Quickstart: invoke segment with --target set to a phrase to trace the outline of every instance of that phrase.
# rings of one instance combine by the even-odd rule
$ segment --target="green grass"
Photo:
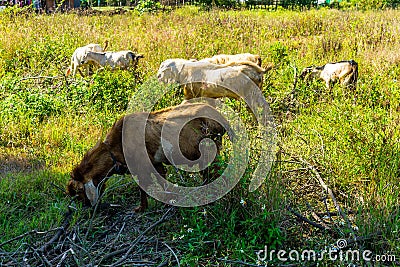
[[[251,52],[262,56],[264,64],[274,63],[275,68],[267,74],[263,90],[278,124],[278,146],[277,161],[262,187],[252,194],[246,190],[259,155],[252,153],[246,174],[232,192],[216,202],[203,207],[178,209],[175,223],[163,228],[179,253],[182,265],[193,266],[230,265],[219,258],[257,263],[255,252],[267,246],[272,249],[322,249],[340,238],[351,238],[351,231],[338,216],[332,226],[334,234],[327,233],[295,220],[293,215],[286,209],[288,205],[312,220],[308,202],[316,212],[325,212],[324,194],[313,173],[306,169],[305,161],[316,167],[323,180],[333,191],[341,207],[347,212],[352,225],[359,229],[354,234],[368,238],[358,243],[358,249],[369,249],[376,254],[392,253],[400,257],[399,227],[400,131],[400,12],[396,10],[364,11],[313,10],[305,12],[277,11],[216,11],[204,12],[191,6],[165,13],[139,14],[135,12],[112,16],[79,16],[75,14],[59,14],[52,16],[0,14],[0,228],[0,243],[34,229],[44,231],[59,226],[70,200],[59,188],[64,189],[73,166],[79,162],[83,154],[104,136],[115,120],[124,114],[132,95],[142,86],[152,86],[149,80],[156,72],[160,63],[167,58],[205,58],[215,54]],[[73,49],[88,43],[102,43],[110,41],[109,50],[134,50],[146,55],[135,72],[106,70],[89,77],[64,78]],[[293,84],[294,67],[301,71],[302,67],[353,58],[359,65],[359,83],[354,93],[336,85],[329,93],[319,81],[307,86],[299,81],[293,100],[289,102]],[[106,200],[132,207],[136,205],[138,197],[125,188],[119,188],[116,193],[107,193]],[[180,91],[169,93],[158,105],[159,109],[177,103],[182,99]],[[32,236],[8,244],[0,250],[13,251],[25,242],[32,242]],[[241,117],[249,119],[241,103],[229,101],[235,109],[241,106]],[[163,205],[152,200],[150,210],[156,210]],[[229,151],[221,157],[221,165],[229,161]],[[335,211],[332,201],[327,197],[328,209]]]

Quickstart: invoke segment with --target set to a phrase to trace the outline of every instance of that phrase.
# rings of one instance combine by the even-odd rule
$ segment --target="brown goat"
[[[190,120],[183,127],[179,133],[179,149],[185,158],[191,160],[196,160],[202,156],[199,149],[200,141],[205,138],[211,138],[216,144],[218,154],[221,144],[223,135],[229,127],[227,121],[223,120],[221,125],[217,121],[209,118],[215,118],[216,114],[220,114],[212,107],[203,103],[189,103],[149,113],[140,112],[128,115],[117,121],[107,135],[104,142],[99,142],[85,154],[80,164],[75,167],[71,174],[71,178],[67,186],[68,195],[75,196],[86,204],[95,205],[98,200],[99,195],[98,188],[100,183],[106,178],[116,173],[124,174],[128,172],[127,165],[127,161],[131,162],[129,157],[126,161],[122,143],[128,139],[137,140],[143,137],[136,125],[128,125],[133,121],[139,122],[139,124],[145,124],[145,143],[147,155],[154,167],[161,176],[165,177],[166,170],[163,164],[171,165],[164,152],[165,148],[162,146],[161,133],[163,127],[176,127],[177,122],[184,120]],[[148,207],[147,196],[144,190],[140,187],[141,197],[141,201],[140,206],[135,209],[135,211],[142,211]],[[143,162],[134,162],[134,164],[139,166],[143,165]],[[133,173],[141,178],[142,173]],[[222,117],[217,117],[220,122]],[[126,132],[127,127],[130,132]],[[123,147],[125,152],[126,146]],[[143,177],[147,179],[151,177]]]

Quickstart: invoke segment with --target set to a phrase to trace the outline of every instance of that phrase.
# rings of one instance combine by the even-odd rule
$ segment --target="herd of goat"
[[[211,105],[204,103],[191,103],[186,100],[200,97],[217,98],[228,97],[237,99],[246,94],[249,84],[261,90],[264,75],[271,67],[262,68],[261,56],[248,53],[232,55],[218,55],[200,60],[168,59],[161,64],[157,74],[158,80],[163,83],[179,83],[183,89],[185,102],[180,105],[148,113],[136,113],[127,115],[116,122],[106,136],[105,140],[98,143],[84,155],[83,159],[73,170],[67,186],[67,193],[88,205],[95,205],[104,189],[104,183],[106,179],[114,174],[124,174],[134,169],[135,175],[151,178],[152,173],[141,170],[143,157],[148,158],[156,171],[165,178],[167,171],[164,165],[172,165],[165,153],[170,152],[175,149],[181,151],[184,157],[191,160],[197,160],[201,155],[199,148],[201,141],[205,138],[210,138],[216,143],[218,153],[221,148],[222,137],[230,126],[221,124],[203,114],[215,114],[215,108]],[[136,66],[139,60],[143,55],[130,51],[106,52],[107,42],[104,48],[97,44],[91,44],[76,49],[71,58],[71,64],[66,73],[75,76],[80,67],[84,67],[89,75],[89,65],[96,65],[102,68],[108,67],[112,69],[128,69]],[[354,90],[356,86],[358,75],[358,64],[353,60],[326,64],[320,67],[306,67],[300,75],[301,79],[308,80],[314,78],[323,80],[329,90],[335,82]],[[145,127],[145,150],[148,155],[135,155],[135,148],[132,157],[134,164],[128,166],[124,153],[123,143],[124,125],[131,130],[128,134],[130,139],[138,141],[143,133],[135,130],[135,126],[126,124],[143,123]],[[182,129],[179,134],[178,147],[172,147],[166,152],[161,136],[163,127],[167,124],[173,125],[184,118],[193,118]],[[134,210],[141,211],[147,208],[147,195],[139,182],[141,197],[140,205]],[[220,81],[229,81],[227,85],[235,83],[241,85],[238,92],[230,91],[228,86],[219,86]],[[207,173],[219,173],[215,170],[210,172],[202,172],[204,179],[208,181],[210,177],[205,177]],[[209,168],[215,168],[215,164],[211,164]],[[144,149],[138,146],[137,151]]]

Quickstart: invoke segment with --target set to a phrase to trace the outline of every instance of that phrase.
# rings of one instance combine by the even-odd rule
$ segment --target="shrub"
[[[135,8],[139,13],[151,12],[155,12],[161,9],[161,4],[158,2],[151,0],[140,0]]]

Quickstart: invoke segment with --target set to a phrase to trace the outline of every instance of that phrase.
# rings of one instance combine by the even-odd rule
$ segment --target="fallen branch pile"
[[[167,243],[166,234],[156,230],[158,226],[168,221],[175,212],[175,208],[169,207],[147,214],[140,214],[132,212],[121,211],[115,214],[115,210],[110,206],[97,214],[94,211],[90,219],[78,218],[77,222],[72,225],[74,217],[74,208],[70,206],[65,214],[61,227],[42,232],[34,230],[15,237],[0,244],[0,262],[2,266],[124,266],[158,266],[161,261],[161,266],[177,261],[177,254]],[[29,236],[33,243],[22,243],[15,251],[7,251],[2,248]]]

